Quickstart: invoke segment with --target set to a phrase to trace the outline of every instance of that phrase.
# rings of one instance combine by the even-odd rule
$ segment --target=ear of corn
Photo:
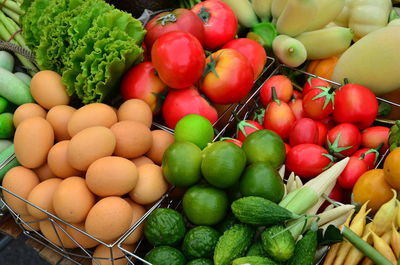
[[[330,225],[334,225],[335,227],[339,227],[345,223],[348,217],[352,215],[354,213],[354,209],[348,213],[341,216],[321,226],[320,225],[320,230],[321,228],[324,232],[328,227]]]
[[[380,237],[375,233],[373,231],[371,232],[373,239],[374,248],[379,252],[391,262],[394,264],[397,264],[397,260],[392,250],[389,245],[385,242],[385,240]]]
[[[289,193],[295,190],[296,190],[297,186],[297,183],[295,181],[295,175],[293,172],[289,175],[286,186]]]
[[[330,210],[322,212],[323,213],[318,214],[319,219],[318,224],[320,226],[332,221],[344,215],[347,217],[349,213],[353,210],[355,206],[353,205],[343,205],[339,206]]]
[[[323,265],[332,265],[334,261],[342,243],[342,242],[338,243],[337,243],[331,246],[325,258]]]
[[[399,233],[396,228],[393,222],[392,227],[392,234],[390,244],[397,259],[399,259],[400,255],[400,237]]]
[[[281,165],[283,166],[279,169],[279,174],[281,177],[283,179],[285,175],[285,165]],[[293,171],[292,173],[294,174]]]
[[[391,230],[391,227],[393,222],[397,216],[398,214],[396,199],[397,195],[396,191],[392,188],[393,194],[393,198],[389,201],[382,205],[376,213],[373,219],[374,225],[375,223],[375,228],[374,232],[379,236],[380,236],[387,232]]]

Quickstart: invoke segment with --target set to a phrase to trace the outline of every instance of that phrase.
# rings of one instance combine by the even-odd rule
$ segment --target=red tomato
[[[149,51],[146,45],[145,46],[145,42],[142,42],[143,53],[144,59],[143,57],[143,62],[150,61],[150,58]]]
[[[234,138],[225,137],[220,139],[222,140],[220,141],[226,141],[231,142],[235,144],[240,147],[242,147],[242,141],[239,140]]]
[[[209,120],[213,124],[218,120],[218,116],[217,112],[198,92],[195,88],[191,87],[186,89],[178,90],[173,90],[169,92],[164,103],[162,107],[162,112],[164,120],[169,128],[174,129],[176,124],[180,119],[189,114],[197,114],[203,116]]]
[[[201,44],[205,43],[204,42],[205,34],[204,26],[201,19],[194,13],[190,10],[182,8],[179,8],[172,11],[168,11],[164,12],[158,14],[154,17],[146,24],[145,28],[147,32],[144,39],[147,46],[150,50],[157,39],[164,34],[168,32],[175,31],[183,31],[187,32],[191,34],[198,39]]]
[[[267,61],[267,55],[262,45],[255,41],[247,38],[240,38],[229,41],[222,48],[228,48],[236,50],[243,54],[249,61],[253,68],[254,74],[254,80],[258,78],[258,77],[262,72]]]
[[[303,93],[302,91],[303,96],[309,92],[309,91],[318,87],[330,87],[329,83],[328,82],[318,78],[313,77],[309,77],[303,87]]]
[[[302,99],[303,97],[302,93],[296,90],[293,90],[293,96],[292,94],[293,99]]]
[[[378,102],[374,94],[367,88],[363,86],[356,84],[350,84],[350,83],[343,86],[338,90],[336,92],[334,100],[335,102],[335,107],[333,113],[334,120],[338,123],[343,123],[347,122],[355,124],[359,129],[364,129],[372,125],[377,115],[378,111]]]
[[[338,178],[338,182],[340,186],[346,189],[352,189],[355,184],[362,174],[368,170],[368,166],[366,162],[364,160],[354,156],[351,156],[349,161],[345,168],[341,174]]]
[[[316,124],[318,128],[318,139],[317,144],[321,146],[325,146],[324,145],[326,141],[326,140],[328,129],[326,125],[319,121],[314,121]]]
[[[327,138],[327,143],[328,149],[333,156],[339,157],[343,157],[352,155],[359,147],[361,143],[361,135],[357,127],[350,123],[342,123],[328,131]]]
[[[327,128],[328,130],[331,129],[336,126],[336,124],[334,120],[332,115],[329,115],[329,116],[323,119],[319,120],[319,122],[323,123]]]
[[[154,67],[151,62],[143,62],[133,67],[127,72],[125,73],[121,82],[121,93],[124,100],[132,99],[133,98],[140,99],[144,101],[149,105],[152,110],[154,114],[158,113],[161,107],[162,102],[164,95],[162,95],[166,93],[166,85],[162,82],[158,76]]]
[[[320,146],[315,144],[299,144],[301,145],[294,146],[289,152],[286,159],[286,166],[288,170],[293,172],[297,175],[303,178],[312,178],[316,176],[322,172],[330,167],[333,162],[333,157],[329,154],[327,150]]]
[[[303,100],[303,106],[304,112],[307,117],[314,119],[323,119],[330,115],[333,111],[333,103],[335,91],[334,93],[329,87],[325,87],[321,86],[310,90],[304,95]]]
[[[375,149],[373,149],[363,148],[354,153],[353,156],[362,159],[368,165],[368,169],[372,169],[374,168],[379,156],[379,152]]]
[[[247,58],[238,51],[231,49],[222,49],[210,55],[207,59],[206,73],[203,79],[201,80],[200,89],[212,102],[219,104],[229,104],[238,102],[248,95],[253,85],[253,70]]]
[[[187,88],[191,86],[199,80],[203,73],[205,65],[205,56],[204,51],[199,41],[189,33],[181,31],[174,31],[162,35],[154,44],[151,51],[152,62],[158,73],[162,81],[170,87],[173,88]]]
[[[200,17],[204,24],[205,41],[204,45],[205,49],[210,50],[215,50],[219,48],[224,44],[235,37],[238,27],[238,21],[234,13],[230,7],[222,1],[216,0],[210,0],[197,3],[191,10]]]
[[[285,146],[285,154],[287,155],[291,149],[291,146],[289,144],[285,143],[284,142]]]
[[[304,119],[297,120],[294,124],[291,130],[289,138],[289,142],[292,147],[300,144],[304,144],[308,143],[313,144],[317,144],[318,142],[318,127],[316,123],[311,119],[307,118],[302,118]]]
[[[363,130],[361,134],[361,144],[363,147],[376,149],[381,143],[384,143],[384,146],[379,150],[377,150],[381,153],[384,153],[389,147],[388,143],[389,133],[390,129],[386,127],[380,126],[373,126],[375,127],[370,127]]]
[[[242,142],[244,141],[247,136],[256,131],[262,129],[264,129],[262,125],[255,121],[251,121],[243,120],[237,124],[237,132],[236,130],[237,139]]]
[[[288,138],[292,127],[296,119],[292,111],[287,103],[280,101],[280,103],[273,101],[268,106],[265,112],[263,124],[264,128],[271,130],[275,132],[284,140]]]
[[[262,86],[260,92],[261,103],[265,106],[267,106],[272,100],[272,87],[275,87],[277,98],[285,102],[290,102],[288,101],[292,98],[293,92],[293,86],[290,79],[287,77],[283,75],[275,75],[266,80]]]
[[[305,118],[305,114],[303,110],[303,103],[302,99],[293,99],[289,102],[289,106],[291,109],[296,118],[296,120],[301,120],[299,119]]]

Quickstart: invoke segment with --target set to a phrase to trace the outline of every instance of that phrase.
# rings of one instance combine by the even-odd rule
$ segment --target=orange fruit
[[[372,209],[372,212],[376,212],[383,204],[390,200],[393,196],[392,187],[386,182],[383,169],[374,169],[365,172],[358,180],[353,188],[353,200],[358,203],[362,204],[369,200],[368,207]]]
[[[396,148],[396,149],[389,153],[385,160],[383,168],[384,172],[385,180],[395,189],[400,189],[400,148]]]

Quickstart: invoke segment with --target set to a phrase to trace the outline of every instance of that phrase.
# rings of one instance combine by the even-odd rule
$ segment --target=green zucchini
[[[213,260],[215,265],[230,265],[233,260],[244,255],[251,244],[253,237],[254,233],[254,229],[248,225],[242,224],[236,224],[231,228],[224,232],[224,233],[219,239],[215,247]]]
[[[291,234],[289,230],[286,230],[285,226],[279,225],[275,225],[264,230],[264,231],[261,235],[261,239],[263,248],[266,252],[268,256],[272,258],[275,261],[280,262],[284,262],[288,260],[293,256],[295,248],[295,240]]]
[[[244,223],[261,226],[268,225],[272,225],[280,223],[288,220],[295,219],[299,218],[299,216],[281,207],[275,203],[264,198],[255,196],[247,196],[234,201],[231,206],[232,211],[236,218],[240,221]]]
[[[294,254],[288,262],[287,265],[313,265],[317,247],[317,231],[312,230],[308,230],[304,237],[296,243]]]
[[[14,64],[14,59],[13,55],[6,51],[0,51],[0,68],[2,68],[11,72],[12,70],[13,72]]]
[[[28,75],[28,74],[21,72],[15,72],[14,75],[22,81],[29,86],[30,86],[31,78],[32,80],[31,76]]]
[[[273,265],[278,265],[277,263],[273,261],[266,257],[256,256],[247,256],[245,257],[238,258],[234,260],[233,259],[232,265]]]
[[[26,103],[30,103],[35,102],[31,95],[29,86],[27,85],[12,73],[0,67],[0,95],[16,105],[21,105]]]

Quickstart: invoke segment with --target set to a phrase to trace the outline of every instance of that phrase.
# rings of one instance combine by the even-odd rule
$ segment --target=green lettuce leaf
[[[21,18],[21,23],[24,37],[27,45],[34,51],[35,47],[39,45],[39,40],[38,36],[41,29],[38,24],[38,21],[42,15],[44,11],[49,4],[51,0],[35,0],[30,6],[25,14]]]

